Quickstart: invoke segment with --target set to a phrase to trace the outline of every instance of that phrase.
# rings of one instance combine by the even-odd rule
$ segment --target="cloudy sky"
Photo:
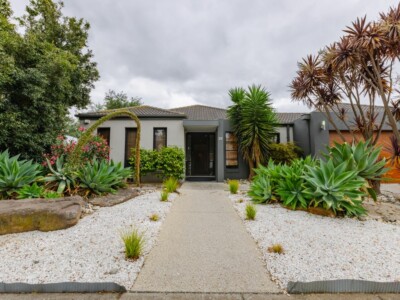
[[[308,54],[315,53],[325,45],[337,40],[343,28],[358,16],[367,15],[369,19],[375,19],[380,11],[384,11],[399,2],[392,0],[300,0],[157,0],[65,0],[64,14],[84,18],[91,24],[89,47],[94,51],[101,77],[92,93],[92,102],[102,102],[105,92],[110,89],[126,92],[130,96],[142,97],[144,104],[168,108],[198,103],[226,108],[230,103],[227,92],[230,88],[238,86],[245,87],[253,83],[265,86],[271,93],[274,105],[278,111],[308,111],[305,107],[291,102],[288,86],[295,74],[297,61]],[[21,15],[28,0],[10,0],[16,15]]]

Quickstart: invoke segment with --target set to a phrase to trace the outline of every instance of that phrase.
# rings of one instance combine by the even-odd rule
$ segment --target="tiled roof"
[[[336,106],[332,109],[336,111],[338,107],[339,110],[343,109],[347,112],[352,112],[351,105],[350,103],[339,103],[336,108]],[[379,106],[375,105],[374,111],[375,113],[379,113],[384,112],[384,106]],[[361,104],[361,109],[362,107],[363,112],[368,112],[370,108],[370,106],[369,105]]]
[[[181,113],[168,110],[154,107],[146,105],[130,107],[127,109],[135,114],[139,117],[146,118],[152,118],[150,117],[159,118],[186,118],[186,115]],[[81,113],[77,114],[77,117],[82,118],[99,118],[111,112],[116,110],[102,110],[104,111],[91,112]]]
[[[188,120],[210,120],[227,119],[227,110],[225,109],[207,106],[201,105],[193,105],[189,106],[170,109],[173,111],[183,113],[186,115]],[[293,122],[301,117],[302,113],[276,113],[280,124],[292,124]]]
[[[300,119],[303,114],[304,113],[277,113],[277,117],[278,117],[279,124],[293,124],[296,120]]]
[[[227,117],[226,113],[226,109],[219,108],[201,105],[193,105],[189,106],[181,107],[171,109],[171,111],[182,113],[186,115],[188,120],[211,120],[226,119]]]

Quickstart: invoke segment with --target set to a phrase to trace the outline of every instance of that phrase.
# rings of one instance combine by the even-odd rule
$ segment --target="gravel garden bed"
[[[160,191],[153,191],[139,196],[133,199],[115,206],[98,208],[95,212],[85,217],[74,227],[64,230],[49,232],[42,232],[38,231],[4,235],[0,237],[0,282],[10,283],[15,282],[32,283],[75,282],[114,282],[124,286],[129,290],[133,284],[144,262],[144,257],[154,245],[162,223],[172,204],[171,202],[160,202]],[[134,227],[145,234],[145,241],[144,254],[137,261],[129,261],[125,259],[124,246],[120,236],[123,232]],[[160,216],[160,221],[154,222],[149,220],[149,216],[155,213]],[[170,201],[176,198],[175,194],[170,194]]]
[[[359,279],[383,282],[400,281],[400,224],[391,224],[373,220],[361,221],[357,219],[345,218],[332,218],[315,215],[302,211],[293,211],[283,208],[278,204],[256,205],[257,213],[254,221],[245,221],[245,206],[251,201],[245,194],[229,195],[234,206],[249,232],[256,241],[261,250],[268,269],[274,279],[282,288],[286,288],[289,281],[307,281],[342,279]],[[274,244],[281,244],[284,250],[284,254],[269,253],[268,248]]]

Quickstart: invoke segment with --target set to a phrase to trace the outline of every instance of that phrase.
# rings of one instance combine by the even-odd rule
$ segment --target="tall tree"
[[[113,90],[109,90],[105,95],[104,104],[92,104],[91,109],[94,110],[102,110],[106,109],[107,110],[124,108],[138,106],[142,105],[142,103],[141,98],[137,97],[131,97],[129,98],[127,94],[122,91],[121,92],[117,92]]]
[[[272,141],[275,135],[278,122],[276,114],[271,105],[270,95],[265,89],[260,86],[252,85],[246,90],[242,88],[235,88],[230,90],[229,94],[233,104],[228,109],[228,116],[232,124],[234,133],[238,139],[239,144],[239,148],[245,160],[248,162],[250,170],[250,178],[254,177],[254,168],[267,161],[268,155],[269,145]]]
[[[13,25],[12,14],[8,0],[0,0],[0,151],[8,148],[13,155],[19,153],[24,157],[38,159],[45,153],[65,126],[68,114],[68,109],[72,107],[83,108],[90,103],[90,92],[94,83],[99,77],[96,65],[92,60],[94,56],[87,46],[89,24],[83,20],[72,17],[63,17],[62,12],[63,2],[56,3],[51,0],[30,0],[24,16],[18,19],[18,26]]]

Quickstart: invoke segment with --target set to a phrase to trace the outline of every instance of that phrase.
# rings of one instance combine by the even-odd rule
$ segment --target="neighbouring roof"
[[[295,121],[301,118],[301,116],[305,113],[277,113],[277,117],[278,117],[279,124],[293,124],[294,122]]]
[[[155,107],[146,105],[139,106],[126,108],[135,114],[140,118],[186,118],[186,115],[181,113]],[[99,118],[111,112],[116,110],[104,110],[102,111],[90,112],[80,113],[76,115],[79,119],[86,118]]]
[[[186,115],[188,120],[212,120],[225,119],[227,118],[226,109],[219,108],[202,105],[193,105],[189,106],[181,107],[171,109],[169,110],[175,112],[182,113]]]

